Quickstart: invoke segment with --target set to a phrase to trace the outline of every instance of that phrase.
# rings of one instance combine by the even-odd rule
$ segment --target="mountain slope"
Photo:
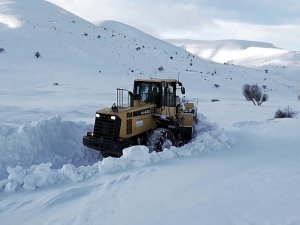
[[[299,52],[285,50],[274,46],[273,44],[253,41],[233,40],[205,41],[196,40],[180,39],[170,39],[166,40],[176,45],[180,46],[193,53],[203,58],[209,59],[213,61],[221,63],[230,62],[236,62],[237,65],[252,66],[275,65],[283,65],[288,66],[299,65],[300,57]]]
[[[90,106],[94,108],[99,106],[99,95],[93,91],[106,86],[110,96],[116,87],[132,88],[132,81],[127,82],[127,76],[132,79],[140,77],[177,77],[179,73],[191,68],[190,64],[193,57],[189,53],[141,32],[133,28],[120,23],[109,21],[105,22],[99,27],[92,24],[70,13],[47,2],[38,0],[20,1],[15,0],[1,3],[1,18],[15,18],[0,24],[1,39],[0,48],[5,49],[0,54],[0,70],[3,78],[7,83],[1,83],[1,89],[5,95],[1,95],[3,104],[11,108],[17,107],[21,110],[32,111],[33,109],[24,98],[29,95],[35,102],[34,109],[39,108],[44,112],[54,112],[63,113],[72,106],[74,112]],[[193,67],[199,68],[203,65],[203,61],[195,58]],[[63,92],[66,99],[61,99],[55,95],[59,92]],[[18,26],[8,26],[16,19]],[[107,98],[104,98],[103,104],[112,104],[111,100],[105,102]],[[17,93],[20,99],[10,99]],[[35,55],[36,51],[41,55],[38,59]],[[164,71],[159,72],[158,68],[163,66]],[[112,76],[116,78],[114,82],[110,82]],[[81,100],[74,102],[74,97]],[[46,98],[51,104],[45,103]],[[83,85],[88,83],[88,88]]]
[[[181,47],[202,58],[211,60],[220,63],[226,63],[264,70],[272,71],[274,73],[281,76],[286,75],[295,80],[299,80],[298,74],[300,70],[300,53],[295,51],[290,51],[278,48],[271,44],[267,43],[250,41],[234,40],[206,41],[179,39],[170,39],[169,42]]]
[[[247,81],[247,73],[253,74],[262,83],[266,83],[259,72],[255,72],[232,66],[223,66],[202,60],[179,48],[157,39],[126,25],[111,21],[106,21],[98,27],[45,1],[34,0],[20,1],[15,0],[1,3],[1,14],[19,21],[17,27],[10,27],[4,23],[0,23],[1,35],[1,46],[5,51],[1,53],[0,69],[4,82],[0,83],[2,92],[0,96],[2,104],[11,112],[18,111],[24,112],[21,117],[18,112],[9,117],[5,117],[3,122],[13,122],[21,123],[44,117],[51,116],[56,113],[66,118],[76,118],[80,120],[91,118],[95,109],[104,105],[111,105],[115,95],[113,91],[116,87],[132,89],[132,79],[142,77],[164,77],[175,78],[179,73],[182,81],[186,81],[187,85],[193,84],[195,78],[199,78],[201,87],[205,92],[213,87],[221,79],[226,83],[227,87],[235,89]],[[40,57],[36,59],[35,52],[40,52]],[[240,78],[239,74],[244,74],[245,80]],[[195,96],[195,91],[191,90],[190,94]],[[160,72],[158,68],[162,66],[164,70]],[[216,77],[212,75],[216,71]],[[34,101],[34,105],[29,103]]]

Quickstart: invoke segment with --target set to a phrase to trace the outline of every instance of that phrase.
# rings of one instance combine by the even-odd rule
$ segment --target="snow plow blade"
[[[83,137],[83,145],[89,148],[91,148],[99,151],[104,155],[109,155],[118,157],[122,156],[122,150],[124,147],[124,145],[120,143],[114,142],[107,143],[93,137],[88,134],[88,135]]]

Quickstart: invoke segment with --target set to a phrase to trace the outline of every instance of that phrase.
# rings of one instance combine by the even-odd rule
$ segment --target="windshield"
[[[154,101],[153,97],[159,97],[159,96],[155,96],[155,92],[158,95],[158,94],[160,91],[159,83],[141,82],[136,82],[134,90],[134,93],[140,95],[140,97],[143,102],[152,102]]]
[[[175,107],[176,105],[176,83],[174,82],[162,82],[160,83],[156,82],[152,82],[136,81],[134,87],[134,94],[138,95],[140,100],[144,102],[148,102],[153,103],[158,107],[165,106]]]

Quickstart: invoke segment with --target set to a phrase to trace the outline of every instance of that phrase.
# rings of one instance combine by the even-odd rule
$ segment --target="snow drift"
[[[8,178],[0,181],[0,190],[7,192],[13,192],[19,189],[32,190],[54,184],[69,182],[81,182],[89,178],[106,174],[113,174],[125,171],[129,169],[143,167],[160,163],[167,160],[185,158],[190,156],[208,153],[222,149],[227,149],[230,145],[230,141],[224,131],[215,124],[208,122],[203,116],[199,116],[201,121],[196,132],[198,134],[192,142],[180,148],[171,147],[171,149],[166,149],[162,152],[155,152],[149,153],[149,149],[145,146],[135,146],[125,149],[122,158],[116,158],[108,157],[92,165],[75,167],[76,164],[91,163],[91,159],[95,159],[91,154],[89,158],[84,157],[84,153],[80,150],[83,146],[77,141],[82,139],[77,136],[64,136],[66,129],[70,129],[80,128],[78,124],[71,122],[62,122],[60,118],[55,117],[43,122],[38,126],[27,125],[25,130],[31,130],[30,135],[34,134],[32,139],[36,140],[47,141],[38,148],[37,141],[29,142],[22,149],[18,156],[22,158],[22,151],[26,152],[33,151],[32,159],[37,159],[41,158],[44,162],[48,159],[48,163],[44,163],[26,168],[26,165],[14,167],[9,166],[7,170],[8,174]],[[51,139],[45,140],[47,136],[48,132],[55,133],[56,142],[52,145]],[[72,164],[64,164],[61,169],[53,169],[63,162],[66,163],[67,160]],[[26,161],[18,161],[19,165],[24,163]],[[27,165],[32,165],[34,163],[29,161]],[[57,132],[52,132],[55,126]],[[25,136],[23,135],[22,143]],[[45,130],[45,127],[50,128]]]
[[[1,157],[0,161],[1,171],[1,177],[3,178],[7,166],[20,166],[29,167],[34,164],[46,163],[51,162],[51,164],[54,168],[58,168],[67,163],[71,163],[74,165],[81,165],[93,163],[97,160],[96,153],[84,150],[81,142],[83,136],[88,128],[86,124],[82,122],[63,121],[59,116],[54,116],[44,120],[35,121],[21,125],[0,125],[0,151]]]

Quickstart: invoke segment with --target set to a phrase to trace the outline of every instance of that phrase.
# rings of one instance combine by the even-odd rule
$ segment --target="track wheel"
[[[172,131],[169,130],[164,128],[159,128],[155,130],[154,130],[150,137],[149,137],[147,145],[149,149],[149,152],[153,152],[154,151],[158,152],[162,151],[166,148],[168,149],[173,145],[175,145],[175,139],[173,134]]]

